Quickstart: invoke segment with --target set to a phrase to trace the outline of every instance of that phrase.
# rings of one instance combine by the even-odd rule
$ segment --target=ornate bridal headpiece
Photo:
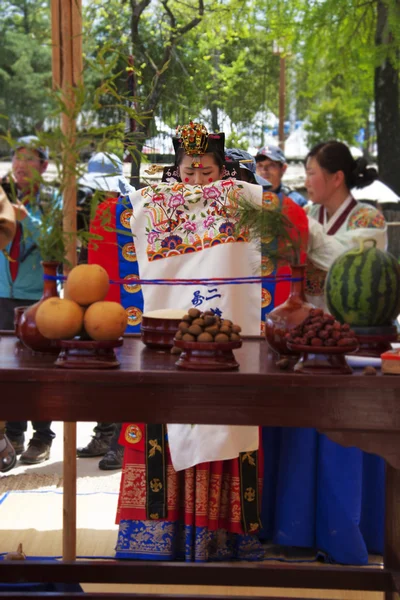
[[[177,139],[186,154],[193,157],[192,166],[194,168],[202,168],[200,157],[206,153],[208,146],[208,140],[209,136],[207,128],[203,124],[191,121],[190,120],[189,124],[176,127],[176,133]]]

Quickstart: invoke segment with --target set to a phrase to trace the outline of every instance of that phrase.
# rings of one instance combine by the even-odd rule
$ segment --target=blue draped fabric
[[[122,520],[120,524],[115,557],[119,559],[170,560],[177,560],[191,562],[198,562],[232,560],[263,560],[266,556],[266,548],[255,535],[242,535],[230,533],[223,529],[215,531],[210,531],[205,527],[196,527],[185,525],[180,521],[158,521]]]
[[[344,564],[363,565],[368,564],[368,553],[383,554],[384,541],[385,487],[384,460],[355,448],[344,448],[313,429],[285,428],[264,428],[263,432],[264,461],[265,465],[261,518],[263,525],[261,538],[276,544],[306,548],[312,548],[325,554],[328,560]]]
[[[116,242],[118,246],[118,252],[119,276],[121,280],[127,277],[140,277],[138,263],[136,255],[133,251],[132,246],[133,239],[131,233],[129,224],[122,218],[127,209],[132,210],[128,197],[119,197],[116,209]],[[126,333],[140,333],[141,329],[141,315],[143,311],[144,302],[142,290],[140,286],[124,286],[120,285],[120,302],[125,309],[135,308],[139,316],[135,321],[135,325],[131,324],[131,319],[128,320],[128,324],[126,329]],[[125,251],[129,246],[129,252]]]

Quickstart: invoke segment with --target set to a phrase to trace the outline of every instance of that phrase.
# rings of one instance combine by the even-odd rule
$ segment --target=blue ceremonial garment
[[[272,428],[264,427],[263,431],[264,473],[261,518],[263,526],[261,538],[281,545],[308,548],[323,552],[328,560],[344,564],[363,565],[368,563],[368,553],[382,554],[384,545],[385,468],[383,459],[355,448],[345,448],[328,439],[324,434],[320,434],[314,429],[286,428]]]

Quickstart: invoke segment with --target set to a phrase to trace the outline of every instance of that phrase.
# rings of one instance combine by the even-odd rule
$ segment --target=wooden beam
[[[53,56],[53,85],[56,89],[60,89],[65,109],[61,116],[61,128],[63,135],[62,161],[63,165],[63,182],[62,186],[63,200],[63,230],[65,235],[66,249],[64,271],[66,275],[77,263],[77,238],[76,223],[77,219],[76,202],[77,195],[76,174],[76,153],[75,149],[76,133],[75,108],[76,98],[76,88],[81,84],[82,70],[82,5],[81,0],[52,0],[51,4]],[[64,479],[63,512],[63,559],[68,561],[76,559],[76,423],[67,421],[64,425]]]

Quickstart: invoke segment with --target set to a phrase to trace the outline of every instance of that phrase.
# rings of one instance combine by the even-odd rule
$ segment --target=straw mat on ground
[[[0,553],[15,551],[21,542],[25,554],[32,556],[60,556],[62,552],[62,492],[58,490],[32,490],[30,491],[11,491],[0,497]],[[113,557],[118,527],[114,524],[118,493],[77,493],[77,556],[90,556]]]

